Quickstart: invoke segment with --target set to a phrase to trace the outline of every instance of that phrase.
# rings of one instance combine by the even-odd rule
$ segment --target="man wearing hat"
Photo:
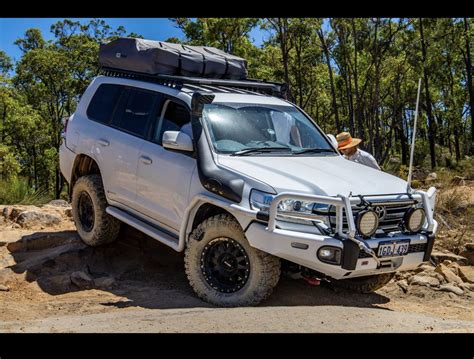
[[[372,155],[358,148],[358,146],[362,140],[357,138],[352,138],[349,132],[341,132],[336,137],[338,144],[338,148],[343,154],[346,159],[374,168],[380,170],[378,163]]]

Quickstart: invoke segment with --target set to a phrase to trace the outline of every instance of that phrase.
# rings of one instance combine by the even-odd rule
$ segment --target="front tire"
[[[280,262],[278,258],[254,248],[250,246],[240,225],[232,216],[224,214],[219,214],[204,221],[193,231],[185,252],[185,269],[190,285],[200,298],[212,304],[224,307],[247,306],[257,305],[271,294],[280,277]]]
[[[118,237],[121,222],[115,218],[106,213],[107,202],[100,175],[93,174],[80,177],[74,185],[72,196],[72,213],[77,231],[83,242],[90,246],[97,246],[113,242]]]
[[[334,280],[330,282],[336,287],[342,288],[361,293],[366,294],[371,293],[381,288],[387,284],[395,275],[395,273],[385,273],[383,274],[352,278],[340,280]]]

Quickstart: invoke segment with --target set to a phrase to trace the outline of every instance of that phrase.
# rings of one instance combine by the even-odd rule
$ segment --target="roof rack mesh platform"
[[[192,77],[165,75],[152,75],[108,68],[102,68],[101,73],[106,76],[126,78],[155,83],[173,88],[180,89],[187,84],[198,85],[203,85],[219,87],[232,88],[265,94],[282,98],[286,98],[287,92],[287,84],[283,83],[271,82],[251,79],[245,80],[209,79],[211,78]]]

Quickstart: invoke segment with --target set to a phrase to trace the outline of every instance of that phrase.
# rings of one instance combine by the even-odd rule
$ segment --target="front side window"
[[[165,131],[181,131],[181,130],[191,136],[190,111],[184,106],[180,104],[173,101],[167,101],[164,106],[164,112],[158,120],[158,124],[155,129],[153,137],[153,141],[157,143],[161,143],[162,136]]]
[[[208,129],[215,150],[219,153],[225,153],[234,154],[251,150],[257,152],[261,149],[269,152],[273,149],[278,152],[295,154],[299,153],[318,152],[335,152],[331,145],[312,122],[296,108],[291,106],[226,103],[206,104],[203,113],[203,119]]]

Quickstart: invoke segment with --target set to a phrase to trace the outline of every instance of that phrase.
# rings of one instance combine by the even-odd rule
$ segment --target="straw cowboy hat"
[[[338,148],[339,150],[343,149],[347,149],[356,146],[362,142],[362,140],[357,138],[352,138],[351,134],[348,132],[342,132],[336,136],[336,139],[338,143]]]

